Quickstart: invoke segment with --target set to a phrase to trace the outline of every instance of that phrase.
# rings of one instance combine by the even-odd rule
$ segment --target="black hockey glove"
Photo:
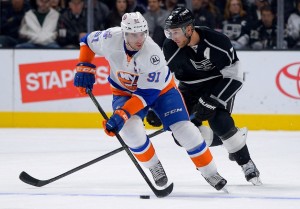
[[[151,125],[155,127],[158,127],[162,125],[162,123],[158,116],[156,114],[153,110],[149,109],[146,117],[146,121]]]
[[[208,120],[214,116],[216,112],[216,108],[218,107],[219,103],[219,102],[212,98],[208,97],[200,97],[199,99],[199,103],[195,105],[193,111],[195,115],[195,119],[196,118],[201,121],[203,121]]]

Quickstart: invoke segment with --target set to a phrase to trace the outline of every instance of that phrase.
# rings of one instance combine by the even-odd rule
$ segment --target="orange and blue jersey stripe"
[[[130,148],[130,149],[134,155],[139,161],[144,163],[149,161],[153,158],[155,154],[155,150],[151,142],[147,136],[146,142],[141,146],[137,148]]]

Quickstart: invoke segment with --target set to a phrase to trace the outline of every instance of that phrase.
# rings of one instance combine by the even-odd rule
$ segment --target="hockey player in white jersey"
[[[112,105],[114,112],[108,121],[104,121],[103,126],[108,135],[113,136],[118,132],[121,136],[139,162],[151,172],[155,182],[159,186],[166,186],[168,179],[160,161],[150,140],[147,136],[143,124],[143,120],[146,115],[149,108],[152,108],[160,118],[165,130],[171,130],[176,138],[185,149],[195,166],[201,173],[207,182],[217,190],[223,189],[227,182],[218,172],[210,151],[197,128],[194,124],[190,122],[188,114],[181,96],[177,88],[173,77],[166,64],[165,58],[160,48],[148,35],[148,28],[147,23],[143,16],[138,12],[124,14],[122,18],[121,27],[116,27],[110,28],[104,31],[96,31],[89,34],[81,39],[80,47],[79,64],[77,65],[74,83],[81,93],[85,94],[87,88],[92,90],[95,79],[95,67],[92,62],[95,55],[104,56],[108,61],[110,65],[110,74],[108,79],[111,85],[113,96]]]

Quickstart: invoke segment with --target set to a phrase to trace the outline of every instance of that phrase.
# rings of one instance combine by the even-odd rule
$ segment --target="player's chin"
[[[173,40],[179,48],[182,48],[182,44],[183,44],[181,41],[177,40]]]
[[[179,43],[176,43],[179,48],[183,48],[185,45],[185,44],[181,42],[177,42]]]
[[[143,44],[135,44],[135,48],[136,50],[140,50],[142,48]]]

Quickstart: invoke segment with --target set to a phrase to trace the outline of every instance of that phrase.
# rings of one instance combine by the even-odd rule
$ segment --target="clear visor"
[[[182,37],[186,36],[185,35],[182,29],[183,28],[175,28],[173,29],[165,29],[164,31],[166,38],[170,39],[174,39]]]
[[[145,31],[143,32],[131,33],[125,32],[124,35],[126,43],[142,43],[146,40],[148,33],[149,32]]]

